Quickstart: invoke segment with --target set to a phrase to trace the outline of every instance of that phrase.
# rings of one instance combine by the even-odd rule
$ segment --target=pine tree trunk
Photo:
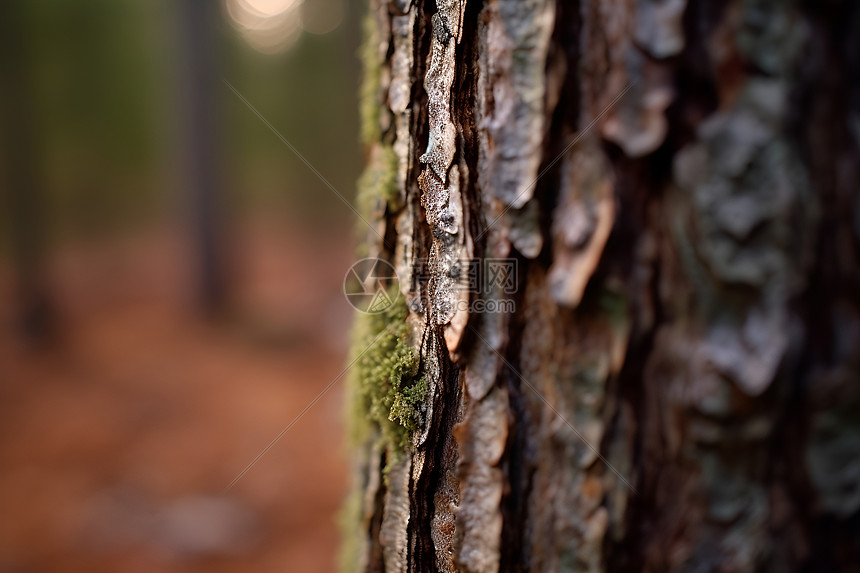
[[[0,6],[0,114],[0,209],[9,230],[8,243],[15,273],[13,321],[17,333],[29,343],[48,344],[57,336],[57,318],[46,274],[45,261],[47,242],[47,217],[44,176],[41,172],[41,143],[36,136],[38,124],[35,113],[35,78],[32,71],[34,59],[30,36],[30,25],[23,2],[11,0]]]
[[[346,512],[345,569],[361,571],[857,571],[860,565],[860,3],[850,0],[819,2],[763,0],[372,0],[365,30],[364,136],[370,158],[359,197],[367,221],[366,255],[390,261],[398,270],[402,309],[358,320],[352,393],[356,488]],[[500,260],[516,273],[514,284],[486,272],[477,289],[461,287],[467,271]],[[514,312],[488,309],[491,301],[511,301]]]

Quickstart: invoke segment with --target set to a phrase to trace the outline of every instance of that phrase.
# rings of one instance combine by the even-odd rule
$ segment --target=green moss
[[[381,136],[380,125],[381,102],[379,98],[381,83],[381,68],[382,62],[379,55],[380,37],[373,9],[368,9],[363,20],[363,40],[358,54],[363,66],[363,77],[360,92],[360,98],[359,109],[361,122],[360,131],[362,142],[367,144],[379,141]]]
[[[369,163],[358,180],[356,201],[359,212],[365,217],[372,217],[388,203],[395,209],[398,192],[396,177],[398,162],[397,158],[391,146],[387,145],[380,145],[375,151]]]
[[[363,489],[353,486],[348,494],[338,515],[338,523],[341,533],[341,540],[338,558],[339,565],[338,570],[342,573],[358,572],[359,568],[362,539],[362,533],[358,525],[362,520]]]
[[[352,408],[350,423],[353,439],[360,444],[378,433],[385,445],[393,446],[394,453],[403,450],[407,445],[420,420],[420,406],[423,402],[427,391],[427,381],[418,376],[418,359],[413,349],[412,330],[406,321],[408,310],[403,296],[396,292],[389,293],[395,302],[383,312],[376,314],[364,314],[357,316],[354,329],[353,356],[360,356],[351,371],[350,389]]]
[[[426,378],[422,377],[412,385],[403,389],[396,395],[389,414],[389,420],[397,423],[406,428],[409,433],[413,433],[418,429],[416,423],[418,414],[427,394],[428,386]]]
[[[391,146],[385,145],[376,145],[369,163],[357,182],[356,207],[362,218],[356,218],[356,231],[359,238],[374,237],[372,233],[368,228],[367,223],[382,220],[385,216],[385,208],[387,204],[392,212],[399,207],[396,173],[398,162],[397,158]],[[359,257],[368,256],[368,248],[367,241],[359,239],[357,253]]]
[[[397,183],[398,159],[390,143],[383,143],[381,129],[381,113],[387,109],[382,97],[381,70],[385,62],[380,52],[380,33],[375,10],[371,7],[365,14],[363,22],[363,39],[359,54],[363,69],[359,108],[361,124],[360,130],[362,142],[367,146],[369,157],[366,167],[357,183],[356,202],[357,209],[363,219],[356,222],[363,238],[368,230],[365,221],[375,223],[383,219],[386,205],[394,212],[401,207]],[[367,246],[360,243],[358,256],[367,256]]]

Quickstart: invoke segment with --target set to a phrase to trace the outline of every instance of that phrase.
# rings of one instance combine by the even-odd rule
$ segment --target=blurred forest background
[[[352,311],[341,293],[342,276],[352,261],[352,213],[229,87],[240,93],[349,201],[362,160],[357,135],[358,48],[363,5],[344,0],[13,0],[0,7],[0,441],[0,572],[73,571],[330,571],[334,566],[337,541],[336,516],[347,478],[341,440],[339,384],[225,494],[224,489],[342,369]]]

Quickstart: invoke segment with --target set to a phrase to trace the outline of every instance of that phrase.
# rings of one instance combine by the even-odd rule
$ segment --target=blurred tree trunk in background
[[[224,224],[224,199],[219,170],[220,160],[217,95],[224,89],[218,72],[220,51],[216,26],[220,24],[220,4],[209,0],[180,0],[176,7],[178,13],[181,54],[180,103],[183,152],[183,189],[186,194],[186,207],[193,241],[197,302],[204,311],[214,315],[223,309],[227,299],[226,262],[223,240]]]
[[[44,179],[40,171],[39,150],[35,135],[39,132],[35,117],[34,82],[32,75],[33,60],[28,33],[30,29],[22,0],[9,0],[0,6],[0,101],[0,181],[5,197],[6,223],[10,231],[10,242],[15,275],[15,311],[12,316],[18,332],[33,341],[43,341],[53,333],[55,325],[55,316],[44,267],[46,241]]]
[[[858,571],[860,559],[860,9],[854,0],[819,2],[756,0],[468,0],[462,13],[456,0],[372,0],[366,31],[363,132],[370,162],[361,204],[375,229],[367,233],[368,252],[398,266],[415,346],[421,348],[420,372],[431,384],[414,415],[418,428],[400,455],[378,423],[359,441],[355,497],[348,506],[346,567],[364,571]],[[448,311],[438,306],[463,295],[444,290],[447,257],[517,260],[516,313]],[[485,300],[502,298],[498,287]]]

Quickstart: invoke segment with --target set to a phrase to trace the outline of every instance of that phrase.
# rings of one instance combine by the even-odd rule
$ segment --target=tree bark
[[[397,267],[405,309],[357,332],[352,397],[356,449],[355,492],[345,512],[345,569],[365,571],[856,571],[860,564],[860,4],[849,0],[822,2],[762,0],[371,0],[365,35],[364,136],[370,162],[358,197],[367,220],[365,252]],[[461,288],[468,264],[515,260],[515,289],[485,276],[479,290]],[[490,312],[474,303],[511,299],[515,312]],[[376,335],[390,338],[382,357],[366,350]],[[416,364],[403,357],[400,342],[411,348]]]

